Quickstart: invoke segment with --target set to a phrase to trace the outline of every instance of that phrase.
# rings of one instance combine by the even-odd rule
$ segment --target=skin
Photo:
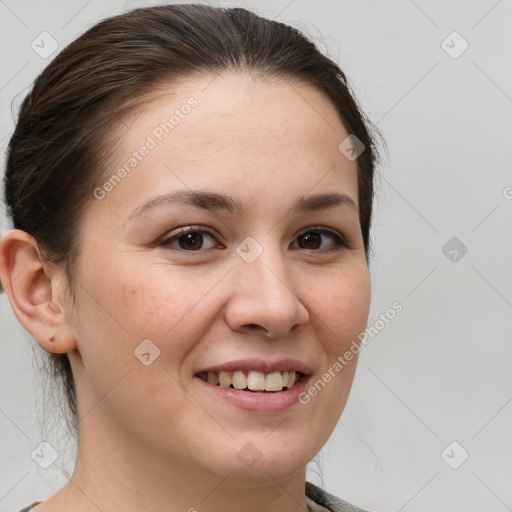
[[[226,72],[214,80],[206,76],[192,78],[160,93],[117,128],[121,137],[110,161],[110,177],[146,139],[153,129],[193,95],[199,104],[101,201],[92,196],[82,219],[82,246],[75,270],[76,308],[67,296],[63,269],[41,260],[35,241],[21,230],[11,230],[2,238],[0,266],[2,281],[17,318],[45,350],[68,354],[76,381],[80,419],[78,456],[71,482],[34,509],[38,512],[117,510],[226,512],[231,510],[285,512],[307,510],[304,496],[305,466],[328,440],[346,404],[355,372],[357,355],[306,405],[296,403],[282,413],[253,413],[204,395],[204,385],[193,375],[204,367],[237,359],[299,358],[311,367],[313,383],[347,350],[366,325],[370,302],[370,283],[357,211],[345,205],[308,213],[287,212],[296,196],[336,192],[350,196],[357,205],[357,166],[337,149],[348,134],[329,99],[308,85],[292,85],[281,79],[256,81],[244,75]],[[162,206],[127,219],[138,206],[161,193],[191,189],[218,192],[240,200],[245,210],[240,216],[179,204]],[[157,244],[181,227],[193,225],[207,228],[215,237],[203,233],[202,252]],[[351,246],[337,248],[335,240],[325,233],[311,249],[300,236],[312,226],[325,227],[341,234]],[[160,349],[160,356],[146,367],[134,355],[134,349],[148,337]],[[262,254],[249,264],[236,253],[237,246],[250,235],[264,248]],[[249,468],[236,455],[248,441],[261,453],[261,459]]]

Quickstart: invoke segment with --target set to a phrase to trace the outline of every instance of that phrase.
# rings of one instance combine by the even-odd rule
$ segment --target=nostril
[[[269,334],[269,330],[257,324],[252,323],[250,324],[245,324],[245,328],[246,328],[252,331],[260,330],[264,333],[263,334],[267,335]]]

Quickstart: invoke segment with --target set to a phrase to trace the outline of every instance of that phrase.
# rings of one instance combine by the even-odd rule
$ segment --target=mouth
[[[297,371],[276,371],[267,373],[255,370],[236,370],[234,371],[200,371],[196,376],[211,385],[226,388],[230,388],[242,391],[253,392],[267,392],[272,393],[279,392],[293,388],[305,374]]]
[[[201,368],[195,375],[195,379],[201,389],[216,403],[235,407],[242,410],[260,414],[279,414],[296,405],[299,397],[303,392],[312,376],[312,370],[308,364],[297,359],[287,359],[276,361],[268,361],[257,359],[241,359]]]

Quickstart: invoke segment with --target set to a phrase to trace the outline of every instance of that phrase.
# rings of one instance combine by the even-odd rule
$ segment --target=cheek
[[[96,299],[98,309],[102,309],[115,321],[118,330],[123,331],[125,335],[129,333],[134,340],[161,334],[171,329],[190,310],[201,295],[201,288],[189,281],[187,274],[178,269],[171,270],[167,267],[158,264],[148,265],[138,253],[133,257],[120,252],[116,257],[103,253],[104,257],[97,257],[98,263],[84,266],[83,275],[88,277],[88,286],[94,299]]]
[[[133,407],[139,407],[150,395],[155,403],[163,399],[163,410],[173,410],[174,404],[181,404],[183,391],[174,379],[180,375],[175,370],[187,353],[193,340],[197,338],[208,321],[200,300],[211,285],[204,290],[190,285],[190,281],[177,274],[172,279],[159,279],[141,271],[140,267],[132,272],[129,267],[104,264],[84,269],[81,284],[77,298],[79,308],[75,329],[86,376],[81,379],[82,410],[89,410],[100,397],[109,394],[102,402],[105,413],[109,408],[124,417],[134,428],[138,420],[130,417]],[[137,355],[138,346],[144,347],[144,352],[150,352],[151,363],[146,367]],[[150,339],[160,352],[158,356],[153,345],[141,342]]]
[[[336,276],[325,281],[322,286],[317,286],[311,297],[311,303],[316,305],[312,308],[319,321],[319,328],[325,332],[323,339],[324,350],[328,353],[331,359],[343,353],[366,327],[369,311],[371,294],[368,272],[364,269],[358,270],[357,268],[349,272],[341,272]]]
[[[367,267],[362,263],[357,262],[334,271],[324,278],[312,282],[309,294],[312,325],[321,346],[322,355],[316,375],[299,399],[307,410],[311,427],[308,433],[311,439],[315,439],[314,449],[315,453],[321,448],[334,429],[346,405],[352,385],[357,365],[358,351],[352,348],[355,341],[359,346],[358,335],[363,332],[367,322],[370,304],[370,285]]]
[[[192,349],[218,319],[219,309],[222,305],[222,299],[218,295],[220,282],[225,271],[206,271],[200,274],[184,268],[171,268],[155,264],[145,268],[140,264],[132,274],[133,279],[111,282],[102,291],[115,306],[118,322],[117,333],[121,338],[118,343],[119,349],[127,349],[131,353],[144,339],[149,339],[159,348],[161,357],[156,360],[156,366],[165,365],[177,369],[186,358],[187,353]],[[127,337],[125,330],[130,333],[130,340],[122,339]],[[178,371],[188,371],[188,367]]]
[[[144,273],[138,269],[138,278],[120,283],[117,293],[117,300],[123,303],[125,316],[132,329],[140,335],[151,334],[158,337],[162,337],[182,330],[190,317],[197,318],[197,311],[201,309],[203,300],[218,279],[210,274],[199,278],[179,269],[160,268],[156,267]]]

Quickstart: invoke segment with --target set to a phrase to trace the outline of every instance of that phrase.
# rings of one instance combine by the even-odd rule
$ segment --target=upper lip
[[[280,371],[296,371],[307,375],[311,373],[310,367],[305,363],[296,359],[285,359],[272,362],[253,359],[246,359],[242,360],[235,360],[216,365],[209,366],[200,370],[206,372],[235,371],[239,370],[244,371],[259,371],[264,373],[268,373]]]

